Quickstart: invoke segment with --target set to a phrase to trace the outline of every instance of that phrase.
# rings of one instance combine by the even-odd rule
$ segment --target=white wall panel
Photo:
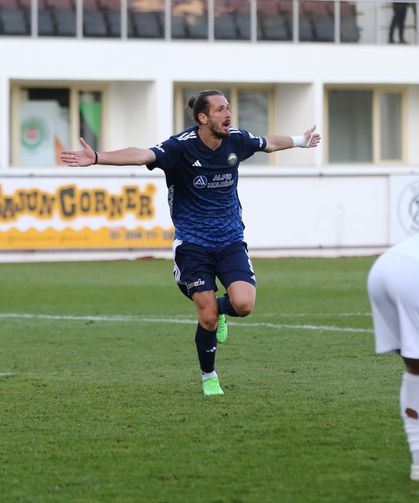
[[[243,213],[246,226],[246,238],[251,248],[314,248],[373,247],[386,245],[388,237],[388,184],[386,176],[380,177],[293,177],[284,177],[270,178],[243,177],[240,182],[239,194],[244,209]]]

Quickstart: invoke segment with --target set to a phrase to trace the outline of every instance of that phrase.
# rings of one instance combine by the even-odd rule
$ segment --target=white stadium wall
[[[1,39],[0,50],[0,165],[1,202],[12,190],[10,180],[16,177],[28,191],[46,179],[68,177],[77,185],[86,176],[90,177],[92,186],[113,188],[111,181],[115,177],[115,192],[122,190],[121,177],[129,184],[158,180],[158,196],[166,204],[164,180],[143,168],[97,168],[85,170],[72,170],[64,167],[28,169],[10,165],[10,88],[15,83],[60,83],[87,82],[106,85],[107,89],[107,130],[104,137],[107,149],[115,149],[130,145],[149,146],[159,142],[174,133],[174,88],[177,83],[198,83],[271,84],[275,87],[275,131],[287,134],[298,134],[315,122],[323,137],[323,146],[314,151],[300,149],[276,154],[274,166],[241,168],[239,192],[243,205],[247,239],[252,253],[262,255],[348,255],[378,253],[403,236],[416,231],[416,224],[405,223],[410,217],[402,206],[416,200],[416,179],[419,175],[419,81],[419,46],[391,46],[343,44],[214,42],[87,40]],[[333,166],[327,163],[327,145],[325,91],[326,86],[343,84],[353,86],[387,85],[407,88],[405,135],[407,152],[404,164]],[[110,257],[171,254],[167,240],[161,246],[109,248]],[[6,245],[11,224],[0,221],[1,248],[0,260],[25,260],[25,248],[20,245],[18,253]],[[61,247],[61,258],[103,257],[108,249],[80,246],[72,251]],[[152,228],[161,224],[155,214],[147,224]],[[47,251],[41,248],[30,257],[41,257]],[[159,213],[167,211],[159,203]]]

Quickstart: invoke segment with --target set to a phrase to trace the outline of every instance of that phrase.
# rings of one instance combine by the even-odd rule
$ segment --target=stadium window
[[[41,36],[68,37],[76,37],[76,6],[74,0],[38,0],[38,35]]]
[[[29,36],[31,33],[31,0],[22,0],[18,2],[11,0],[0,0],[0,35],[5,36]]]
[[[370,163],[403,162],[404,156],[402,138],[403,138],[404,110],[404,94],[401,90],[381,88],[369,89],[365,88],[349,89],[328,89],[327,95],[328,119],[328,159],[330,163]]]
[[[273,87],[267,86],[230,86],[215,84],[208,84],[204,86],[180,86],[176,89],[175,112],[175,128],[177,132],[196,124],[186,106],[187,101],[190,96],[196,95],[201,91],[205,89],[219,89],[224,94],[231,104],[232,120],[232,124],[237,127],[247,130],[256,135],[263,135],[267,134],[273,124],[274,98],[274,91]],[[265,165],[274,161],[273,156],[269,158],[268,154],[263,153],[259,153],[245,161],[246,164],[252,164]]]
[[[334,1],[318,1],[304,0],[299,3],[299,40],[303,42],[333,42],[335,37],[334,16]]]
[[[171,6],[171,37],[174,39],[208,39],[208,9],[207,0],[173,0]]]
[[[260,40],[285,41],[291,41],[293,37],[293,0],[257,0],[257,39]]]
[[[128,0],[128,38],[154,39],[161,39],[165,37],[165,0]]]
[[[214,0],[214,38],[217,40],[250,40],[251,36],[251,22],[250,18],[251,11],[250,0]]]
[[[98,2],[95,0],[83,0],[83,36],[86,37],[98,38],[105,37],[110,37],[111,35],[109,28],[106,12],[106,2]]]
[[[93,86],[47,87],[36,85],[14,85],[12,89],[11,140],[11,157],[13,166],[38,167],[50,167],[60,165],[59,155],[62,150],[68,148],[76,148],[79,144],[79,137],[83,136],[95,150],[103,149],[103,110],[104,90]]]
[[[401,93],[393,92],[382,92],[379,97],[380,101],[380,156],[383,161],[402,160],[402,97]]]

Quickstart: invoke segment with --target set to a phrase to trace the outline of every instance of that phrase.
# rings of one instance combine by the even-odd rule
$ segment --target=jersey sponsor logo
[[[201,189],[206,187],[208,182],[207,177],[203,175],[198,175],[200,176],[195,177],[193,181],[193,184],[195,188]]]
[[[197,160],[191,165],[197,167],[202,167],[202,165],[199,160]]]
[[[228,165],[234,166],[237,162],[238,159],[236,154],[235,153],[231,153],[228,155],[227,162],[230,164]]]
[[[232,186],[234,183],[234,179],[232,173],[223,173],[221,174],[215,174],[212,179],[207,185],[207,188],[212,189],[223,188]]]

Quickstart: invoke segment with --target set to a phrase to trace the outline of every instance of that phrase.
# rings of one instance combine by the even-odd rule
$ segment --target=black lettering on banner
[[[122,202],[123,204],[123,199],[120,197],[112,196],[110,199],[110,209],[109,214],[110,218],[114,218],[121,217],[123,213]]]
[[[54,210],[55,201],[55,197],[48,194],[44,193],[41,197],[40,205],[38,214],[43,217],[52,217]]]
[[[28,212],[33,212],[37,209],[38,195],[39,194],[37,190],[32,190],[34,191],[28,191],[26,199],[27,203],[26,204]]]
[[[105,213],[107,209],[106,200],[106,195],[104,191],[95,190],[94,194],[95,198],[95,210],[94,208],[95,213]]]
[[[75,194],[75,190],[74,186],[70,186],[64,187],[59,191],[59,197],[61,213],[65,218],[69,218],[74,217],[76,210],[76,206],[74,200]]]
[[[15,205],[13,199],[9,197],[5,197],[3,200],[2,211],[2,215],[1,215],[4,220],[12,219],[14,218],[16,214],[16,210]]]
[[[140,203],[138,215],[142,217],[146,216],[153,217],[152,198],[148,195],[141,195],[140,198]]]
[[[136,198],[138,191],[136,187],[125,187],[124,190],[125,190],[126,200],[126,208],[127,210],[136,208]]]
[[[17,213],[18,212],[23,212],[25,209],[25,201],[27,192],[22,190],[21,190],[17,192],[16,197],[15,205]]]
[[[89,213],[91,206],[91,196],[89,192],[90,191],[82,191],[79,198],[80,212],[83,213]]]

